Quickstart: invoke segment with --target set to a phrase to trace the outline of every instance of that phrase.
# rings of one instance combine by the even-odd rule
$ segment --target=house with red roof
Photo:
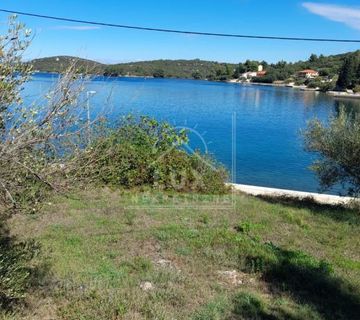
[[[319,76],[319,72],[311,69],[306,69],[298,72],[298,76],[304,78],[311,79],[315,78]]]

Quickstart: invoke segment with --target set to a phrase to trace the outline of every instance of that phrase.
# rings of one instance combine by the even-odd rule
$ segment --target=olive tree
[[[32,66],[23,62],[23,56],[31,41],[31,30],[25,29],[24,25],[18,22],[16,16],[11,16],[9,20],[8,33],[0,37],[0,210],[8,207],[20,209],[24,207],[33,210],[47,191],[52,190],[58,190],[64,187],[64,179],[59,179],[59,176],[64,174],[70,162],[64,160],[68,149],[77,150],[80,144],[79,139],[86,123],[82,124],[80,120],[84,104],[79,97],[84,87],[83,82],[77,79],[76,64],[69,66],[68,70],[63,74],[49,92],[32,103],[25,103],[23,91],[25,85],[32,77]]]
[[[76,77],[77,72],[75,61],[44,96],[37,97],[36,101],[30,103],[26,93],[26,83],[32,78],[32,68],[30,64],[23,62],[24,54],[31,42],[31,31],[26,29],[24,25],[18,22],[16,16],[11,16],[9,20],[6,33],[0,37],[0,317],[25,297],[26,293],[35,283],[34,275],[43,274],[44,270],[37,269],[40,263],[34,258],[39,253],[39,247],[33,240],[20,241],[12,235],[7,224],[7,220],[14,211],[34,211],[49,192],[54,190],[58,191],[67,190],[73,183],[73,178],[64,179],[64,175],[72,169],[73,162],[68,160],[76,155],[83,145],[83,131],[87,132],[87,123],[81,120],[84,111],[82,98],[83,82]]]
[[[308,151],[316,153],[319,157],[315,162],[312,167],[319,179],[322,189],[326,190],[338,184],[342,185],[347,194],[353,196],[359,196],[360,192],[360,118],[359,114],[349,114],[342,108],[337,116],[331,117],[327,126],[319,120],[314,120],[310,122],[305,133],[305,146]]]
[[[0,128],[4,131],[5,121],[6,123],[5,113],[12,104],[16,104],[20,105],[23,102],[20,94],[23,84],[28,81],[31,74],[31,66],[22,62],[22,55],[29,45],[30,43],[31,29],[25,29],[25,26],[16,22],[16,16],[11,16],[9,19],[9,28],[7,34],[0,36]]]

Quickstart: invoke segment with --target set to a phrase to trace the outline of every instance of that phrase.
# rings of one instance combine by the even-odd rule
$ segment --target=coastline
[[[264,86],[275,87],[283,87],[293,89],[299,89],[305,91],[317,91],[316,89],[308,88],[305,86],[300,86],[290,85],[283,83],[268,83],[250,82],[242,82],[233,80],[226,81],[226,82],[231,84],[248,85]]]
[[[342,92],[332,91],[328,91],[327,94],[332,97],[342,99],[342,98],[349,99],[360,99],[360,93],[352,93]]]
[[[285,197],[303,200],[310,199],[320,204],[335,205],[347,205],[356,200],[353,198],[334,195],[316,193],[310,192],[296,191],[292,190],[263,187],[249,185],[237,184],[229,183],[228,185],[232,187],[233,191],[241,192],[249,195],[256,196],[281,197]]]
[[[106,76],[112,78],[132,78],[155,79],[163,79],[182,80],[203,81],[219,83],[224,83],[242,85],[247,86],[245,85],[257,86],[285,88],[294,89],[309,92],[321,92],[319,89],[313,88],[309,88],[305,86],[300,86],[290,85],[283,83],[269,83],[247,82],[242,82],[235,79],[224,81],[220,81],[204,79],[180,78],[173,77],[169,77],[159,78],[151,76],[127,75],[122,76]],[[338,99],[360,99],[360,93],[352,93],[337,91],[328,91],[323,93],[333,98]],[[34,73],[34,75],[43,73],[44,74],[58,75],[61,73],[55,72],[39,71],[37,69]],[[103,75],[94,74],[89,76],[95,77],[100,76],[107,77]]]
[[[291,89],[295,89],[308,92],[321,92],[320,90],[315,88],[309,88],[305,86],[300,86],[290,85],[283,83],[269,83],[247,82],[243,82],[237,81],[233,79],[234,80],[230,80],[226,81],[227,83],[231,84],[260,86],[279,87],[287,88]],[[327,92],[322,92],[323,93],[327,95],[336,99],[360,99],[360,93],[352,93],[340,91],[325,91]]]

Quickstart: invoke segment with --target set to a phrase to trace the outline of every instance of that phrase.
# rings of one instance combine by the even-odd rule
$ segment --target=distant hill
[[[87,72],[97,74],[103,74],[111,76],[124,76],[128,75],[139,76],[148,76],[176,78],[191,78],[200,79],[220,77],[223,74],[229,76],[234,72],[236,65],[209,61],[205,61],[197,59],[193,60],[160,60],[136,62],[115,64],[102,64],[95,61],[68,56],[56,56],[37,59],[30,61],[35,70],[43,72],[62,72],[72,63],[76,62],[79,72],[83,73]]]
[[[207,61],[197,59],[193,60],[160,60],[125,63],[110,65],[105,68],[105,74],[131,75],[142,76],[168,77],[169,78],[186,78],[203,79],[208,78],[212,79],[218,76],[224,75],[231,76],[236,68],[236,64],[213,62],[215,61]]]
[[[77,68],[80,73],[98,73],[102,74],[104,71],[105,65],[95,61],[69,56],[53,56],[55,57],[50,57],[35,59],[29,62],[33,65],[34,70],[44,72],[62,72],[66,70],[71,64],[75,63]]]
[[[240,74],[246,71],[255,71],[258,65],[262,64],[267,71],[267,77],[261,80],[269,82],[287,79],[297,72],[304,69],[315,69],[324,77],[332,77],[337,76],[346,58],[353,53],[345,53],[331,56],[313,55],[306,61],[300,61],[293,63],[281,62],[270,64],[265,61],[248,61],[238,64],[199,60],[159,60],[112,64],[103,64],[95,61],[83,59],[75,57],[63,56],[36,59],[30,62],[34,65],[35,70],[46,72],[63,72],[69,64],[75,61],[80,73],[103,74],[109,76],[147,76],[177,78],[205,79],[214,80],[226,80],[239,77]]]

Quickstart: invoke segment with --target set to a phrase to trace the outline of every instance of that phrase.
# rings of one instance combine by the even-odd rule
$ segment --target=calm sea
[[[315,117],[325,120],[331,115],[336,115],[340,105],[344,104],[348,108],[360,110],[360,102],[347,100],[339,101],[320,93],[298,91],[296,89],[233,84],[186,80],[129,78],[104,78],[100,77],[87,83],[87,90],[97,91],[90,101],[92,118],[101,113],[106,113],[111,120],[115,121],[122,115],[130,113],[150,115],[160,120],[165,120],[177,127],[185,127],[190,131],[191,148],[208,152],[232,171],[235,182],[245,184],[305,191],[318,191],[318,184],[316,178],[309,168],[315,156],[304,151],[301,130],[305,128],[307,121]],[[47,74],[37,74],[27,86],[25,91],[26,99],[35,99],[45,92],[56,80],[55,76]]]

